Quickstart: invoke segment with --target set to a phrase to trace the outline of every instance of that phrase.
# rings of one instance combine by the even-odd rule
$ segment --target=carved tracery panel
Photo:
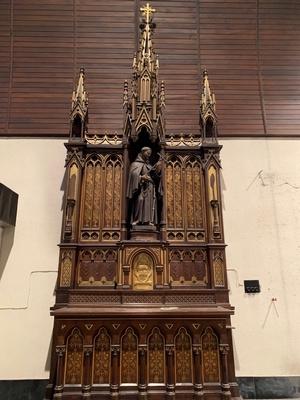
[[[84,173],[84,181],[82,198],[81,241],[115,241],[120,239],[121,209],[122,175],[122,161],[119,155],[112,154],[107,156],[101,155],[94,155],[87,160]]]
[[[138,380],[138,351],[137,353],[138,345],[138,340],[132,328],[128,328],[124,334],[121,339],[121,383],[126,383],[137,384]]]
[[[165,381],[165,352],[164,339],[160,332],[159,328],[154,328],[148,340],[148,382],[150,383],[163,384]]]
[[[187,332],[185,328],[180,328],[178,333],[175,338],[175,363],[176,379],[176,383],[193,383],[192,354],[192,343],[190,335]]]
[[[189,248],[189,249],[178,247],[169,250],[169,255],[170,273],[172,285],[197,285],[206,286],[208,282],[208,277],[207,258],[206,253],[203,249]]]
[[[170,155],[167,162],[166,169],[166,209],[167,219],[168,239],[172,241],[202,241],[205,239],[204,220],[204,194],[202,193],[203,183],[203,176],[202,167],[199,159],[195,157],[191,157],[175,155]]]
[[[74,328],[71,334],[67,340],[67,346],[65,372],[65,384],[81,384],[82,379],[83,357],[83,338],[78,328]]]
[[[89,248],[91,249],[80,250],[79,254],[78,269],[78,284],[81,286],[92,286],[114,285],[116,277],[117,263],[118,252],[114,249],[97,249]]]
[[[218,338],[210,327],[207,327],[201,338],[202,344],[202,354],[203,376],[203,382],[208,383],[213,383],[220,382],[220,374],[219,351],[219,347]]]
[[[93,384],[110,384],[110,376],[111,354],[110,348],[111,342],[110,337],[107,332],[105,328],[101,328],[98,333],[94,340],[93,365]]]

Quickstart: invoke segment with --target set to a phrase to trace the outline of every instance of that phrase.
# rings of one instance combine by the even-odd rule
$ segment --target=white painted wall
[[[233,318],[237,376],[272,376],[299,375],[300,367],[300,296],[296,296],[300,283],[300,242],[300,141],[296,140],[252,140],[223,140],[222,160],[224,189],[223,193],[228,272],[232,304],[236,306],[236,314]],[[12,139],[0,139],[0,181],[19,194],[18,214],[13,244],[0,281],[0,359],[8,361],[0,363],[0,379],[29,379],[48,378],[49,360],[49,351],[53,321],[49,315],[49,307],[54,304],[53,290],[55,286],[56,272],[58,261],[58,249],[56,245],[60,240],[62,192],[61,188],[64,172],[65,149],[62,140]],[[254,295],[244,295],[243,279],[260,279],[262,293]],[[6,247],[13,235],[11,231],[5,233]],[[277,298],[276,302],[271,302],[271,298]]]
[[[266,140],[224,140],[222,153],[224,184],[224,209],[225,239],[228,244],[227,253],[227,264],[231,293],[231,302],[236,308],[236,314],[233,319],[236,353],[236,376],[279,376],[300,374],[300,298],[298,294],[300,285],[300,164],[300,140],[278,140],[270,139]],[[245,294],[242,286],[244,279],[260,279],[261,293],[253,295]],[[278,299],[272,303],[272,298]]]
[[[1,356],[0,369],[0,379],[28,379],[47,378],[49,374],[49,352],[53,322],[51,317],[49,308],[54,304],[54,291],[57,273],[58,257],[58,244],[60,240],[60,236],[62,213],[62,201],[63,193],[61,189],[64,173],[65,150],[62,140],[0,139],[0,182],[19,194],[17,218],[12,247],[0,281],[0,352]],[[4,232],[0,263],[3,264],[3,257],[7,255],[7,246],[11,240],[13,233],[11,229]]]

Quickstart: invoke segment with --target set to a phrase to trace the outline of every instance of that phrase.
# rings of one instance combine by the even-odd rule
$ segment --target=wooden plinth
[[[139,242],[151,240],[152,241],[157,241],[159,237],[159,233],[157,230],[156,226],[144,225],[133,225],[131,230],[130,232],[130,236],[131,240],[135,241],[139,241]]]

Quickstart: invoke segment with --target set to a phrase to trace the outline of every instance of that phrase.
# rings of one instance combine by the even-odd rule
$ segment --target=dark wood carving
[[[175,359],[176,383],[193,383],[192,357],[192,341],[190,336],[187,332],[185,328],[181,328],[175,337]]]
[[[121,383],[130,384],[138,384],[138,339],[136,335],[131,327],[129,327],[124,334],[121,339]]]
[[[82,383],[83,359],[83,338],[78,328],[74,328],[71,334],[67,340],[66,355],[65,374],[65,378],[64,380],[65,384],[73,384],[73,385]]]
[[[210,327],[207,327],[201,338],[202,344],[202,353],[203,375],[203,383],[209,383],[220,382],[220,375],[219,348],[217,336],[214,333]]]
[[[110,381],[111,368],[111,339],[107,332],[105,328],[101,328],[98,333],[94,340],[93,365],[93,384],[105,384],[109,385]]]
[[[78,84],[73,94],[69,140],[66,144],[67,152],[66,164],[67,182],[62,229],[56,302],[52,312],[54,316],[53,347],[50,381],[45,398],[79,399],[83,398],[104,399],[114,395],[127,400],[129,394],[134,396],[155,394],[158,400],[180,392],[189,400],[196,394],[204,400],[217,399],[239,399],[239,391],[235,380],[230,317],[233,311],[228,299],[220,181],[220,147],[217,136],[217,119],[215,111],[215,98],[210,88],[207,71],[203,76],[203,89],[200,106],[200,130],[194,138],[184,134],[179,137],[166,137],[165,120],[165,103],[167,90],[158,75],[159,67],[152,40],[155,26],[153,19],[154,9],[148,4],[142,8],[141,39],[138,51],[133,60],[132,83],[125,82],[123,95],[124,117],[123,135],[88,132],[88,103],[84,70],[80,71]]]

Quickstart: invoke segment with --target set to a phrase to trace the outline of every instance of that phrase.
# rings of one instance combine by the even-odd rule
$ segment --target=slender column
[[[228,358],[227,360],[229,349],[229,345],[227,344],[220,344],[221,361],[222,367],[222,384],[223,398],[227,400],[231,399],[231,395],[229,382],[228,375]]]
[[[122,266],[123,274],[123,288],[130,288],[130,266],[126,265],[124,265]]]
[[[155,267],[156,271],[156,281],[155,288],[163,288],[163,276],[164,266],[162,265],[158,265]]]
[[[147,346],[145,345],[139,345],[138,349],[139,351],[139,380],[138,387],[140,394],[146,394],[147,388],[147,378],[146,380],[147,374],[147,365],[146,360]]]
[[[166,191],[165,166],[165,143],[163,140],[161,143],[161,151],[160,151],[162,158],[162,166],[161,175],[163,191],[162,208],[160,225],[161,239],[162,241],[166,241],[167,239],[166,224]]]
[[[167,391],[168,395],[174,395],[175,393],[175,388],[174,369],[174,345],[166,345],[167,361]]]
[[[111,349],[112,355],[112,374],[111,381],[110,390],[112,394],[117,394],[119,390],[119,362],[120,346],[118,345],[113,345]]]
[[[127,225],[126,227],[127,219],[127,201],[126,197],[127,185],[127,175],[129,168],[128,150],[128,146],[127,141],[124,145],[123,149],[123,176],[122,193],[123,203],[122,201],[121,220],[121,240],[126,240],[127,238]]]
[[[196,393],[199,398],[203,398],[203,385],[202,378],[201,357],[201,346],[199,345],[193,345],[194,363],[194,388]]]
[[[91,368],[92,358],[93,346],[91,345],[88,345],[84,346],[84,363],[83,376],[83,380],[82,391],[84,395],[84,397],[90,397],[91,388],[92,384],[91,379]]]
[[[66,346],[62,345],[64,346],[56,346],[57,361],[56,376],[56,383],[54,389],[54,398],[57,399],[62,397],[63,389],[64,388],[63,381],[63,375],[64,357],[66,349]]]

